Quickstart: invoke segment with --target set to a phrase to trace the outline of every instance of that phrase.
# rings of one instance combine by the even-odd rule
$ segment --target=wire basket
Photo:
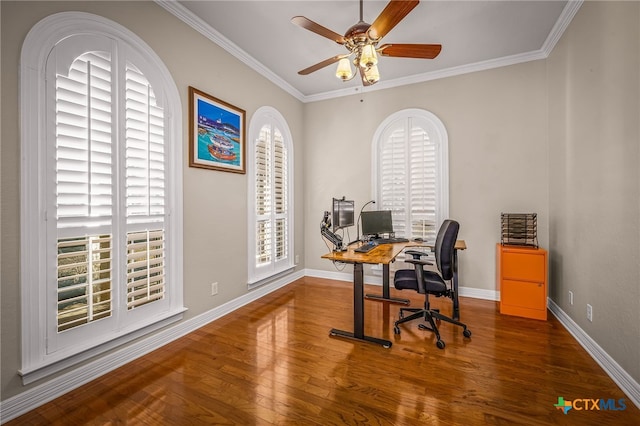
[[[537,213],[501,213],[501,244],[506,245],[512,245],[533,247],[538,248],[537,229]]]

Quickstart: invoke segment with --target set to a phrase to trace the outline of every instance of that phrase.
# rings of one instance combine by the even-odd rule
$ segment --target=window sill
[[[296,266],[292,266],[280,271],[266,277],[261,278],[257,280],[248,282],[248,289],[251,290],[273,281],[278,279],[293,272]]]
[[[19,370],[18,373],[22,378],[23,385],[29,384],[57,373],[65,369],[76,365],[93,357],[98,356],[127,343],[156,331],[166,326],[182,320],[186,308],[182,308],[169,314],[164,318],[147,326],[116,338],[100,345],[59,360],[44,360],[39,364],[26,369]]]

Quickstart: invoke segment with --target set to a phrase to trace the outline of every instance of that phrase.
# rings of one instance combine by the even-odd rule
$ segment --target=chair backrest
[[[452,279],[453,275],[454,249],[455,243],[457,239],[459,228],[459,222],[448,219],[444,221],[439,229],[436,239],[435,252],[436,265],[443,279],[448,280]]]

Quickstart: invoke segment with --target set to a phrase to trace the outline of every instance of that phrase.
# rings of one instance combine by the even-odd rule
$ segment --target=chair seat
[[[419,291],[415,270],[409,269],[396,271],[394,279],[394,287],[399,290],[409,289],[410,290]],[[431,271],[424,271],[425,291],[432,294],[437,294],[444,293],[448,290],[446,284],[442,278],[438,273]]]

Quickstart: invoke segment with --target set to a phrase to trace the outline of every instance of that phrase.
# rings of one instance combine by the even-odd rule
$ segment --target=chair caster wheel
[[[436,342],[436,346],[440,349],[444,349],[445,347],[445,342],[441,340],[439,340]]]
[[[468,338],[471,337],[472,334],[470,330],[466,329],[463,332],[463,336]]]
[[[394,326],[394,334],[399,335],[400,333],[400,328],[398,326]]]

